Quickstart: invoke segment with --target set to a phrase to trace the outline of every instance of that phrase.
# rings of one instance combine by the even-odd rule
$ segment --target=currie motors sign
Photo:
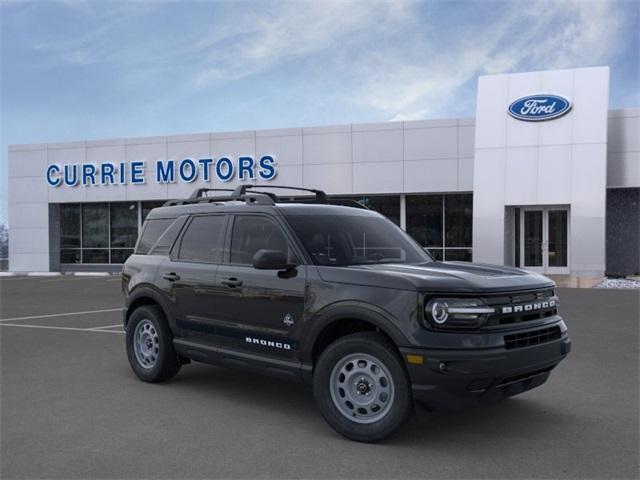
[[[277,174],[275,157],[271,155],[263,155],[259,159],[251,156],[241,156],[236,159],[229,157],[195,159],[191,158],[185,158],[179,161],[172,159],[165,160],[161,159],[154,162],[148,172],[146,161],[86,163],[67,164],[63,165],[53,164],[48,165],[45,174],[47,183],[52,187],[68,186],[73,187],[78,185],[87,186],[99,185],[103,186],[114,185],[141,185],[147,183],[147,177],[151,177],[158,184],[179,182],[186,183],[191,183],[199,179],[205,182],[209,182],[215,179],[220,182],[227,182],[235,178],[242,180],[272,180]]]
[[[526,96],[518,99],[509,105],[508,111],[511,116],[519,120],[528,121],[542,121],[554,119],[563,116],[571,110],[572,104],[570,100],[560,95],[548,94],[536,94]]]

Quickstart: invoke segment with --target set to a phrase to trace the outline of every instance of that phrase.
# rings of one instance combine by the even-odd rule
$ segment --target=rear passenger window
[[[262,216],[250,216],[237,216],[234,222],[231,243],[230,262],[241,264],[252,264],[253,257],[258,250],[263,249],[278,250],[284,252],[291,261],[291,256],[286,238],[280,227],[270,219]]]
[[[148,254],[152,246],[157,242],[160,237],[174,221],[173,217],[168,219],[153,219],[147,220],[145,224],[135,251],[136,254]]]
[[[209,216],[198,216],[194,217],[187,227],[181,241],[178,257],[180,260],[195,261],[207,263],[220,263],[222,256],[224,237],[224,229],[226,221],[226,216],[222,215],[211,215]]]
[[[150,254],[155,255],[167,255],[170,251],[188,217],[186,215],[177,218],[163,233],[151,249]]]

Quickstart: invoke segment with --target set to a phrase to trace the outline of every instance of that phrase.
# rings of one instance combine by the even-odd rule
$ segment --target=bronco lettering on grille
[[[552,308],[556,306],[556,300],[549,300],[547,301],[537,302],[518,305],[502,307],[501,313],[503,314],[518,313],[536,311],[541,309]]]

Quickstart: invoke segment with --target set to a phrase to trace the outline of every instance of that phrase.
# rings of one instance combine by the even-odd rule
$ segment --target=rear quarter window
[[[168,218],[168,219],[163,218],[161,219],[150,219],[145,222],[135,252],[137,254],[149,254],[152,248],[154,248],[154,253],[158,254],[162,253],[158,248],[162,246],[157,242],[162,238],[164,244],[170,241],[170,244],[164,253],[168,253],[168,251],[175,240],[179,231],[179,227],[177,230],[171,241],[170,236],[164,234],[176,223],[181,219]],[[180,224],[180,228],[183,222],[184,220]]]

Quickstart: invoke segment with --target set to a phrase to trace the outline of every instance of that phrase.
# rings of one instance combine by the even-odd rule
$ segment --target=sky
[[[1,49],[0,104],[0,221],[7,219],[7,149],[10,144],[57,142],[91,139],[435,118],[474,117],[478,75],[603,65],[611,66],[610,108],[640,106],[640,1],[482,1],[460,2],[377,1],[217,2],[182,2],[47,1],[0,0]]]

